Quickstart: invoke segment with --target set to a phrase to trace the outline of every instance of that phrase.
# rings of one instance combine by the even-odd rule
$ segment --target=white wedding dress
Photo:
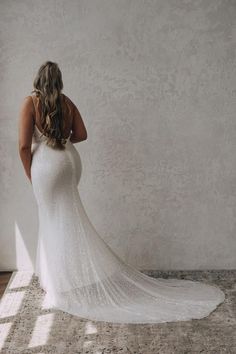
[[[35,268],[35,273],[39,280],[41,286],[45,291],[46,302],[53,308],[59,309],[82,318],[117,323],[156,323],[197,319],[208,316],[220,303],[224,301],[225,295],[218,287],[201,282],[187,280],[154,278],[146,275],[136,269],[119,258],[103,240],[90,221],[82,204],[78,189],[82,168],[80,156],[74,145],[67,139],[65,150],[56,150],[46,145],[45,140],[46,138],[35,125],[32,146],[33,157],[31,168],[32,185],[38,208],[39,222],[39,235]]]

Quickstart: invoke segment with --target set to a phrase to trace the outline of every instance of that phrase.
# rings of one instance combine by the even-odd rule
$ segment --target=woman
[[[27,176],[31,182],[38,207],[39,221],[39,235],[35,268],[35,273],[38,277],[40,285],[45,291],[46,301],[50,306],[87,319],[121,323],[154,323],[189,320],[205,317],[219,305],[225,298],[224,294],[218,287],[199,282],[187,280],[153,278],[146,275],[121,260],[103,240],[99,235],[90,221],[82,204],[78,189],[82,168],[79,154],[73,144],[87,139],[87,132],[78,109],[70,99],[62,93],[63,85],[61,71],[56,63],[48,61],[41,66],[34,81],[34,95],[28,96],[24,99],[21,109],[19,124],[19,153]]]

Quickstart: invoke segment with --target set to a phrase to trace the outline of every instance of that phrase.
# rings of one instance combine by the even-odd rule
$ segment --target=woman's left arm
[[[19,117],[18,138],[19,138],[18,142],[19,154],[26,174],[31,183],[31,168],[32,156],[31,149],[32,139],[34,124],[34,118],[33,114],[34,114],[32,103],[32,97],[28,96],[24,98],[20,111]]]

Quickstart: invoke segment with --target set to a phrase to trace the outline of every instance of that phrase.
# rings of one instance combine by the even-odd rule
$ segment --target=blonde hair
[[[63,136],[63,130],[65,126],[65,120],[63,119],[62,102],[62,97],[61,93],[63,86],[62,75],[57,63],[49,61],[47,61],[41,65],[35,78],[33,84],[34,90],[31,91],[31,94],[35,92],[41,103],[41,115],[40,119],[43,130],[43,134],[47,137],[46,143],[53,148],[58,149],[65,149],[66,140]]]

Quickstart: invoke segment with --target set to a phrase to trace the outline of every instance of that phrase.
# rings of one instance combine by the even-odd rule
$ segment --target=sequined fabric
[[[220,303],[224,301],[225,295],[218,287],[201,282],[188,280],[153,278],[139,271],[119,258],[100,236],[89,219],[84,208],[79,194],[78,187],[82,171],[82,165],[79,153],[72,143],[67,139],[65,150],[56,150],[46,145],[45,138],[35,126],[32,148],[33,156],[31,169],[32,185],[38,207],[39,225],[39,234],[35,267],[35,273],[38,277],[41,286],[46,292],[46,301],[50,306],[87,319],[119,323],[156,323],[197,319],[208,316]]]

